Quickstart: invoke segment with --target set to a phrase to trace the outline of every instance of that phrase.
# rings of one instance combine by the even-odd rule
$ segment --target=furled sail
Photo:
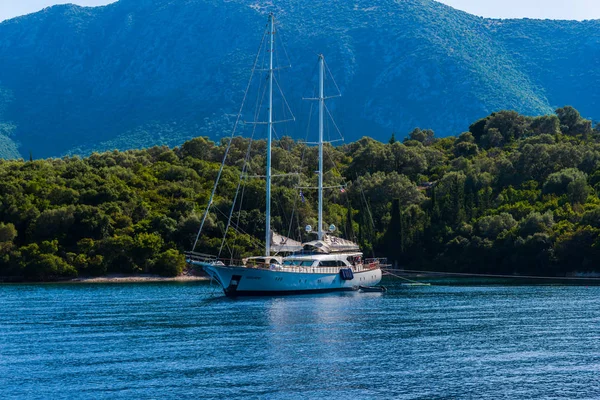
[[[299,242],[287,237],[281,235],[275,232],[272,232],[271,237],[271,252],[278,253],[286,253],[298,251],[302,249],[302,243]]]
[[[323,238],[323,240],[328,246],[331,250],[333,252],[356,251],[360,251],[359,246],[355,243],[349,240],[326,234]]]
[[[360,252],[359,246],[355,243],[351,241],[327,234],[325,234],[322,240],[317,240],[309,242],[304,244],[303,247],[305,251],[312,251],[318,253],[323,253],[325,254],[337,252]]]

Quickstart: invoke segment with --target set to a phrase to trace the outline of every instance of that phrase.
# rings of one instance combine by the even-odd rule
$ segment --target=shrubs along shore
[[[510,111],[500,111],[474,123],[469,130],[455,137],[437,138],[431,130],[414,129],[401,143],[393,134],[387,144],[365,137],[356,142],[335,147],[326,145],[325,186],[345,188],[327,190],[324,213],[327,224],[337,225],[339,234],[358,241],[367,255],[387,256],[393,264],[410,269],[480,273],[521,274],[551,276],[600,271],[600,133],[572,107],[563,107],[553,115],[532,118]],[[155,147],[144,150],[115,151],[81,157],[27,161],[0,160],[0,281],[51,281],[87,277],[151,274],[168,277],[179,276],[186,267],[183,251],[191,249],[227,143],[216,144],[201,136],[175,148]],[[234,139],[215,202],[196,251],[238,259],[261,251],[265,216],[264,153],[265,143],[239,137]],[[317,149],[284,136],[273,149],[273,167],[276,174],[298,173],[278,179],[273,190],[273,229],[303,241],[307,234],[296,226],[316,225],[316,192],[297,189],[316,185]],[[243,201],[234,208],[235,226],[221,242],[248,147],[250,160],[243,184]]]

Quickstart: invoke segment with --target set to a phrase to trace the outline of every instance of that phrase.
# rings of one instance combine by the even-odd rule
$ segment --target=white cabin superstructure
[[[372,286],[380,283],[382,276],[379,259],[365,259],[358,245],[350,241],[334,236],[323,229],[323,138],[325,102],[326,98],[324,91],[325,63],[323,55],[319,55],[319,90],[318,97],[311,99],[319,102],[319,143],[318,200],[318,225],[316,233],[317,240],[301,243],[277,234],[271,228],[271,148],[273,128],[273,79],[274,66],[273,61],[275,28],[274,16],[270,14],[267,28],[269,37],[268,103],[266,174],[266,239],[264,255],[249,257],[237,262],[223,260],[193,252],[187,253],[187,262],[192,265],[199,266],[219,284],[227,296],[276,295],[358,290],[359,286]],[[220,171],[209,202],[210,208],[220,175]],[[287,258],[271,253],[291,253]],[[201,224],[201,231],[208,212],[208,207]],[[199,231],[194,248],[200,236]]]

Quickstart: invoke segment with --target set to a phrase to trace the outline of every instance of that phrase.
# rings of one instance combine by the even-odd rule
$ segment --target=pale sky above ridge
[[[86,6],[94,6],[105,5],[116,1],[114,0],[0,0],[0,21],[27,14],[39,11],[47,7],[58,4],[64,4],[71,3]]]
[[[438,0],[453,7],[476,15],[493,18],[528,18],[581,20],[590,19],[600,19],[600,0]],[[72,3],[88,6],[106,5],[116,0],[0,0],[0,21],[38,11],[46,7],[57,4]]]
[[[579,20],[600,19],[600,0],[437,0],[458,9],[480,16],[491,18],[525,18],[548,19]]]

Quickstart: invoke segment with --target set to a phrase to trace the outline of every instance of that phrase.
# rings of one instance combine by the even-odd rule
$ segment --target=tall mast
[[[267,157],[266,174],[266,237],[265,256],[270,257],[271,237],[271,149],[272,141],[273,119],[273,69],[274,39],[275,32],[274,23],[274,15],[271,13],[269,17],[270,26],[269,31],[270,36],[269,65],[269,94],[268,117]]]
[[[324,56],[320,53],[319,58],[320,75],[319,73],[319,143],[318,141],[319,149],[319,154],[318,199],[318,239],[322,240],[324,235],[323,228],[323,150],[324,106]]]

